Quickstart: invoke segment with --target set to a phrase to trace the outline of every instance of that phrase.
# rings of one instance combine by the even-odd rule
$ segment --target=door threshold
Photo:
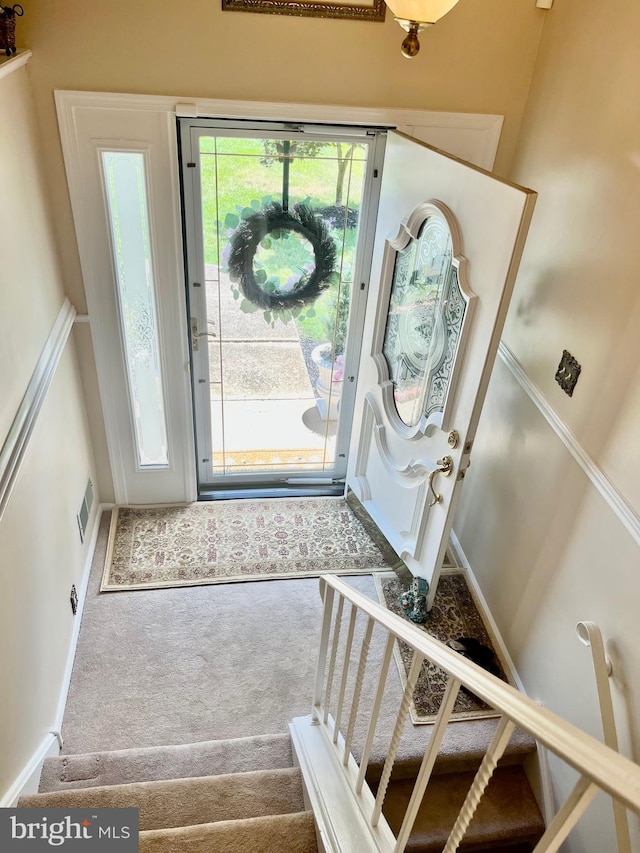
[[[266,484],[260,487],[254,486],[250,487],[245,485],[203,488],[199,491],[198,500],[203,501],[238,499],[255,499],[305,497],[342,496],[345,490],[344,483],[325,484],[304,484],[294,485]]]

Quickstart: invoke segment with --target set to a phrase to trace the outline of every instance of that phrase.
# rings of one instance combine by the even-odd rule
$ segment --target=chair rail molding
[[[503,361],[522,388],[564,444],[575,460],[637,544],[640,545],[640,516],[636,511],[582,446],[573,432],[558,415],[537,385],[529,378],[520,362],[508,346],[502,340],[499,346],[499,354]]]
[[[2,519],[40,412],[66,344],[76,316],[76,310],[68,299],[65,299],[43,348],[19,407],[0,452],[0,520]]]
[[[32,56],[31,50],[19,50],[16,54],[9,58],[2,57],[0,60],[0,80],[22,67],[25,66]]]

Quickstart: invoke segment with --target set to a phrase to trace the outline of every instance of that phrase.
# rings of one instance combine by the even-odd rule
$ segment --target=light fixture
[[[458,0],[384,0],[391,10],[396,20],[408,33],[402,44],[402,54],[407,58],[412,58],[416,56],[420,49],[418,34],[427,27],[434,24],[447,13],[457,4]]]

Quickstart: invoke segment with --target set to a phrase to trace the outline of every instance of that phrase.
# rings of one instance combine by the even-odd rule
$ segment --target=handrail
[[[634,811],[640,814],[640,767],[554,713],[539,705],[510,686],[359,592],[337,577],[325,575],[320,578],[321,593],[324,600],[326,588],[330,587],[424,657],[438,666],[497,711],[530,734],[594,784]]]
[[[613,750],[618,751],[618,742],[615,718],[609,681],[612,671],[612,664],[605,651],[603,638],[599,626],[595,623],[588,620],[577,623],[576,630],[578,637],[583,644],[591,648],[592,658],[595,674],[605,744]],[[614,818],[618,847],[618,853],[631,853],[631,844],[626,809],[614,798],[613,803]]]

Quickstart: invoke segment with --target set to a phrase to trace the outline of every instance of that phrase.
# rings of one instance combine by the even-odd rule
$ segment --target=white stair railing
[[[602,722],[605,744],[613,750],[618,751],[618,740],[609,679],[612,674],[612,664],[605,651],[603,638],[599,627],[595,622],[585,621],[577,624],[576,631],[580,641],[591,649]],[[627,811],[623,804],[613,798],[613,809],[617,840],[618,853],[631,853],[631,845],[628,822]]]
[[[461,843],[486,788],[515,728],[524,730],[579,773],[579,781],[546,830],[533,853],[551,853],[557,851],[599,790],[609,793],[622,810],[629,808],[640,815],[640,767],[534,701],[332,575],[319,579],[324,608],[321,641],[311,717],[295,719],[291,725],[292,738],[318,824],[323,849],[335,853],[401,853],[405,850],[434,766],[459,690],[464,687],[496,711],[499,716],[496,732],[478,770],[442,853],[453,853]],[[397,839],[393,836],[384,817],[383,808],[402,733],[422,663],[426,658],[448,674],[448,683]],[[413,657],[375,799],[365,779],[395,640],[400,640],[413,649]],[[376,624],[388,632],[359,767],[350,749],[373,629]],[[347,682],[353,648],[356,620],[361,612],[367,619],[348,718],[346,737],[339,724],[345,711]],[[336,672],[341,619],[345,601],[351,605],[348,634],[341,672]],[[329,712],[329,701],[335,676],[340,685],[335,720]],[[330,645],[331,627],[336,599],[337,603],[332,641]]]

